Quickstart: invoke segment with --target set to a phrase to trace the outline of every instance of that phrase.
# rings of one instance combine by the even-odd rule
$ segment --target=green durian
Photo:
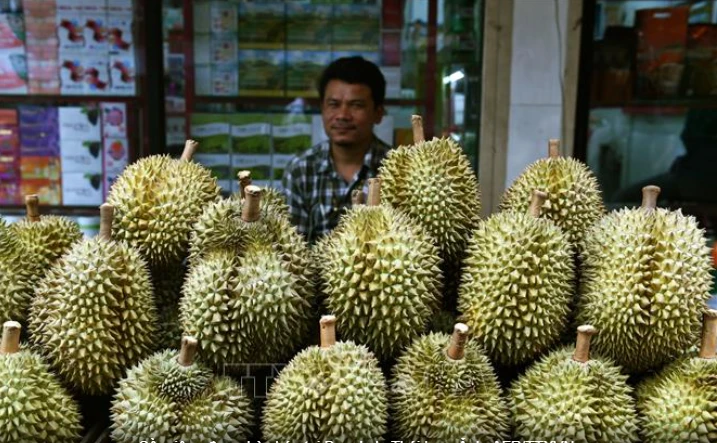
[[[71,443],[79,441],[82,428],[79,407],[75,401],[50,371],[47,365],[40,356],[20,344],[20,323],[12,321],[4,322],[2,341],[0,345],[0,405],[0,443],[42,443],[46,442]]]
[[[507,403],[491,364],[478,344],[473,340],[467,341],[468,326],[460,323],[456,325],[452,336],[442,333],[433,333],[417,338],[401,356],[392,373],[390,404],[396,430],[394,437],[406,441],[460,442],[462,438],[471,441],[500,441],[509,439],[510,419]]]
[[[575,348],[565,347],[554,350],[533,365],[513,383],[510,389],[510,404],[515,430],[513,439],[557,441],[571,441],[585,443],[599,442],[604,443],[620,442],[625,443],[638,442],[638,422],[632,388],[627,384],[627,376],[621,373],[621,368],[608,359],[595,355],[590,357],[590,336],[597,331],[590,324],[578,327],[578,338]]]
[[[145,261],[137,251],[123,242],[111,238],[112,206],[104,203],[101,208],[101,228],[99,236],[79,242],[53,266],[39,283],[30,309],[29,324],[32,343],[37,346],[64,380],[85,394],[94,395],[108,394],[127,369],[149,354],[153,348],[157,319],[149,270]]]
[[[717,443],[717,310],[709,310],[705,315],[702,342],[699,352],[692,352],[665,367],[660,373],[645,380],[637,386],[637,406],[640,418],[641,434],[645,443],[692,442]]]
[[[280,373],[270,388],[263,413],[262,430],[265,441],[331,441],[336,442],[381,441],[386,429],[388,414],[386,381],[375,356],[364,346],[349,341],[335,343],[335,316],[324,316],[321,320],[321,346],[312,346],[298,353]]]
[[[157,332],[155,342],[158,350],[176,348],[182,336],[182,330],[179,318],[179,304],[182,290],[187,270],[185,265],[181,263],[173,266],[151,267],[150,271],[154,293],[155,305],[157,309]]]
[[[710,257],[704,234],[693,217],[683,215],[680,210],[672,211],[654,207],[659,188],[650,185],[643,190],[643,204],[641,208],[625,208],[608,214],[587,232],[581,254],[582,272],[577,322],[594,324],[602,332],[595,340],[594,347],[598,352],[614,360],[630,373],[639,373],[658,368],[676,358],[679,353],[696,341],[700,331],[700,317],[710,296],[709,292],[712,282]]]
[[[557,344],[568,324],[568,317],[574,290],[575,273],[572,248],[567,235],[550,220],[539,217],[541,204],[547,197],[544,192],[534,191],[530,211],[506,211],[495,214],[481,223],[472,236],[467,249],[458,302],[461,318],[476,335],[476,339],[494,363],[505,366],[518,366],[530,363]]]
[[[504,193],[499,209],[504,210],[510,209],[525,212],[528,208],[532,192],[536,189],[544,190],[549,196],[542,206],[541,216],[551,220],[567,233],[572,244],[577,245],[583,237],[587,229],[606,213],[598,181],[585,164],[572,158],[560,157],[559,152],[559,140],[551,139],[549,143],[549,157],[538,160],[526,168]]]
[[[178,441],[197,442],[239,442],[248,440],[253,419],[253,412],[251,402],[237,382],[226,376],[214,376],[208,367],[194,360],[197,343],[193,337],[183,337],[181,351],[167,350],[156,353],[135,365],[119,383],[111,405],[111,439],[117,443],[136,443],[141,436],[143,440],[152,440],[158,443],[170,443]]]
[[[369,205],[353,206],[351,210],[343,214],[338,226],[331,234],[322,238],[317,245],[319,278],[328,311],[336,315],[344,338],[366,346],[383,362],[388,362],[416,337],[425,332],[439,306],[441,295],[440,255],[438,250],[418,224],[402,213],[372,197],[380,193],[381,178],[371,178],[369,182]]]
[[[220,189],[215,178],[208,169],[190,159],[197,145],[196,141],[188,140],[181,158],[173,159],[166,155],[158,155],[142,158],[127,167],[114,183],[107,197],[107,202],[114,206],[116,214],[113,225],[114,237],[120,241],[124,241],[138,250],[145,258],[150,266],[174,265],[187,256],[191,229],[206,205],[220,199]]]
[[[383,201],[414,218],[429,233],[440,250],[442,258],[448,262],[459,261],[471,233],[478,224],[481,210],[479,183],[468,159],[460,146],[450,138],[435,139],[428,141],[423,140],[423,131],[419,116],[412,116],[414,127],[414,145],[402,146],[390,151],[383,161],[379,171],[379,176],[382,180],[382,195]]]
[[[30,304],[34,294],[34,285],[41,275],[42,269],[37,261],[25,251],[17,237],[4,220],[0,217],[0,321],[4,322],[13,319],[25,325]]]
[[[288,360],[306,338],[314,312],[315,292],[308,245],[287,219],[271,211],[261,211],[261,188],[248,186],[246,203],[234,200],[225,200],[208,207],[205,215],[212,212],[216,226],[221,226],[231,233],[220,242],[212,240],[217,233],[211,230],[199,231],[199,222],[192,240],[202,238],[201,246],[192,250],[198,251],[191,263],[183,289],[183,296],[180,303],[180,320],[185,334],[195,336],[202,344],[201,353],[206,362],[229,371],[247,363],[276,363]]]

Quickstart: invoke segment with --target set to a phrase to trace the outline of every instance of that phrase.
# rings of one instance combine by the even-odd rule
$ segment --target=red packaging
[[[695,24],[689,26],[688,31],[685,74],[685,93],[689,96],[712,96],[717,95],[717,25],[711,24]]]

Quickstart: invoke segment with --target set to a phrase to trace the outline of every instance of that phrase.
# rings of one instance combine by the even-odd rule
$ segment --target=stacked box
[[[99,107],[61,107],[59,113],[60,149],[63,169],[62,174],[62,184],[63,204],[68,205],[100,205],[104,201],[103,182],[103,150],[100,111]]]

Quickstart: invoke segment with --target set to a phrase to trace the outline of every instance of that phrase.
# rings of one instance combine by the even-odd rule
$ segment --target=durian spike
[[[357,190],[353,190],[351,195],[352,205],[355,206],[360,205],[365,203],[365,194],[362,190],[356,189]]]
[[[381,185],[381,178],[375,177],[377,178],[372,178],[368,179],[368,189],[367,206],[379,206],[381,199],[380,193]]]
[[[244,222],[255,222],[260,218],[260,214],[262,191],[258,186],[250,185],[245,188],[245,199],[241,217]]]
[[[460,323],[455,324],[453,333],[451,337],[450,345],[447,352],[448,357],[454,360],[459,360],[463,359],[464,355],[464,351],[466,340],[467,342],[469,328],[466,324]]]
[[[237,174],[240,190],[240,196],[243,201],[245,198],[245,188],[251,184],[251,172],[247,170],[240,170]]]
[[[547,193],[543,191],[538,190],[534,190],[532,195],[531,202],[529,208],[529,214],[536,218],[540,217],[541,213],[541,209],[545,201],[548,197]]]
[[[560,156],[560,140],[558,139],[549,139],[549,158],[559,158]]]
[[[183,336],[181,342],[181,348],[177,360],[180,365],[185,367],[190,366],[194,363],[194,359],[197,351],[198,346],[198,342],[196,338],[192,336]]]
[[[713,359],[717,358],[717,310],[711,309],[704,313],[703,328],[703,332],[700,350],[699,357],[705,359]]]
[[[573,355],[573,360],[582,363],[586,363],[589,359],[590,344],[591,336],[597,333],[597,329],[591,325],[582,325],[577,328],[578,337],[577,335],[576,349]]]
[[[411,115],[411,121],[413,133],[413,138],[414,144],[419,143],[425,141],[425,139],[422,116],[418,115]]]
[[[661,190],[658,186],[649,185],[642,188],[642,203],[641,207],[645,209],[655,209],[657,206],[657,199]]]
[[[198,142],[194,140],[188,139],[185,143],[184,149],[180,159],[184,161],[190,161],[195,153],[198,147]]]
[[[3,325],[2,341],[0,343],[0,355],[16,353],[19,350],[21,326],[19,322],[13,321],[6,321]]]
[[[112,238],[112,226],[114,211],[114,207],[107,203],[105,203],[100,206],[100,222],[99,237],[109,242]]]
[[[25,197],[25,203],[26,207],[27,217],[29,221],[34,222],[40,221],[39,204],[39,198],[37,194],[30,194]]]
[[[336,321],[336,317],[332,315],[324,315],[320,320],[320,348],[328,348],[336,343],[336,332],[335,327]]]

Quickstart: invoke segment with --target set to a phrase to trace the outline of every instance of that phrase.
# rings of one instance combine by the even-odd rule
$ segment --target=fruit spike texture
[[[468,325],[493,362],[505,366],[518,366],[529,363],[557,343],[567,326],[570,302],[573,296],[574,271],[573,254],[567,235],[550,220],[535,217],[526,212],[506,211],[494,215],[481,223],[472,236],[467,249],[458,302],[462,320]]]
[[[439,252],[419,226],[404,214],[387,205],[367,206],[361,205],[344,214],[336,230],[321,240],[317,246],[319,253],[319,277],[328,310],[336,315],[343,338],[365,345],[383,362],[389,361],[414,339],[426,330],[439,305],[441,281]]]
[[[206,362],[230,371],[233,364],[287,362],[308,334],[310,323],[314,317],[315,289],[308,245],[286,218],[268,210],[262,212],[260,219],[254,222],[246,222],[241,219],[241,202],[225,200],[210,206],[197,224],[192,246],[194,254],[186,280],[180,305],[180,319],[184,333],[196,337],[202,344],[201,352]]]
[[[639,373],[658,368],[670,361],[696,341],[701,329],[701,316],[708,298],[711,284],[709,253],[703,234],[693,217],[685,216],[679,211],[669,211],[664,209],[626,208],[608,214],[586,233],[581,259],[583,263],[577,321],[581,324],[592,324],[602,332],[593,339],[593,349],[614,360],[630,373]]]
[[[588,362],[582,363],[573,360],[574,347],[567,347],[553,351],[532,366],[514,382],[510,389],[511,410],[517,438],[526,440],[569,441],[590,443],[597,442],[609,443],[614,442],[628,443],[638,441],[637,428],[638,421],[631,388],[627,383],[627,378],[613,362],[598,355],[592,356]]]
[[[195,162],[173,159],[165,155],[157,155],[141,159],[126,168],[113,185],[107,198],[107,202],[114,206],[113,235],[117,240],[123,240],[138,249],[151,266],[157,266],[178,263],[186,256],[192,226],[206,205],[219,199],[220,190],[215,179],[209,170]]]
[[[468,159],[458,144],[447,138],[435,139],[409,146],[401,146],[389,152],[382,164],[379,175],[382,179],[381,193],[383,201],[406,213],[419,222],[432,237],[445,260],[454,261],[459,259],[470,234],[478,223],[481,208],[479,184]]]
[[[375,357],[365,346],[357,345],[349,341],[336,343],[328,348],[310,347],[297,354],[281,372],[270,389],[263,414],[262,431],[265,439],[271,441],[317,441],[352,442],[381,440],[386,430],[387,412],[387,391],[386,382]]]
[[[171,266],[155,267],[150,268],[150,272],[154,291],[154,298],[157,309],[156,349],[160,350],[172,348],[176,348],[180,342],[182,334],[181,326],[179,320],[179,304],[183,285],[186,273],[186,267],[181,264]]]
[[[62,378],[88,395],[101,395],[110,393],[116,381],[123,375],[125,370],[149,354],[154,345],[153,341],[157,320],[149,271],[145,261],[136,250],[122,242],[108,241],[98,236],[78,243],[50,269],[39,283],[30,310],[29,328],[33,343],[39,347]]]
[[[24,326],[34,291],[34,283],[40,278],[41,270],[39,263],[26,253],[17,237],[4,220],[0,217],[0,323],[11,320],[18,321]]]
[[[51,373],[49,368],[40,356],[26,349],[8,354],[0,354],[0,378],[3,382],[0,386],[0,443],[10,443],[25,442],[36,443],[47,442],[72,443],[80,440],[81,418],[78,406],[66,390]]]
[[[450,340],[450,335],[432,333],[416,339],[399,359],[398,364],[394,366],[391,384],[391,411],[396,423],[396,436],[404,440],[422,440],[448,442],[460,442],[462,438],[472,441],[487,441],[506,440],[509,435],[509,413],[507,403],[502,396],[500,385],[489,361],[475,341],[470,341],[466,344],[464,357],[459,360],[450,359],[446,353]]]
[[[665,367],[660,373],[644,380],[637,386],[637,406],[640,417],[642,439],[647,443],[678,442],[690,441],[711,443],[717,441],[717,359],[698,358],[696,353],[692,352]]]
[[[526,168],[523,172],[513,183],[504,194],[500,207],[501,211],[511,209],[521,212],[526,212],[530,204],[532,192],[536,189],[543,190],[549,195],[542,208],[541,217],[551,219],[562,229],[568,233],[571,243],[578,244],[588,227],[594,223],[605,213],[605,209],[598,183],[595,177],[584,164],[572,158],[557,157],[540,159]]]
[[[249,430],[254,417],[251,402],[237,382],[225,376],[213,376],[210,370],[197,362],[185,367],[177,363],[177,351],[166,350],[154,354],[129,370],[126,377],[120,381],[111,406],[111,439],[117,443],[136,443],[142,435],[148,441],[150,435],[155,443],[170,443],[178,441],[197,442],[236,442],[247,441],[250,436]]]
[[[69,251],[72,246],[84,238],[79,226],[75,221],[63,216],[44,215],[40,217],[39,221],[21,220],[11,225],[10,229],[17,237],[25,249],[33,258],[41,268],[47,268],[63,255]]]

